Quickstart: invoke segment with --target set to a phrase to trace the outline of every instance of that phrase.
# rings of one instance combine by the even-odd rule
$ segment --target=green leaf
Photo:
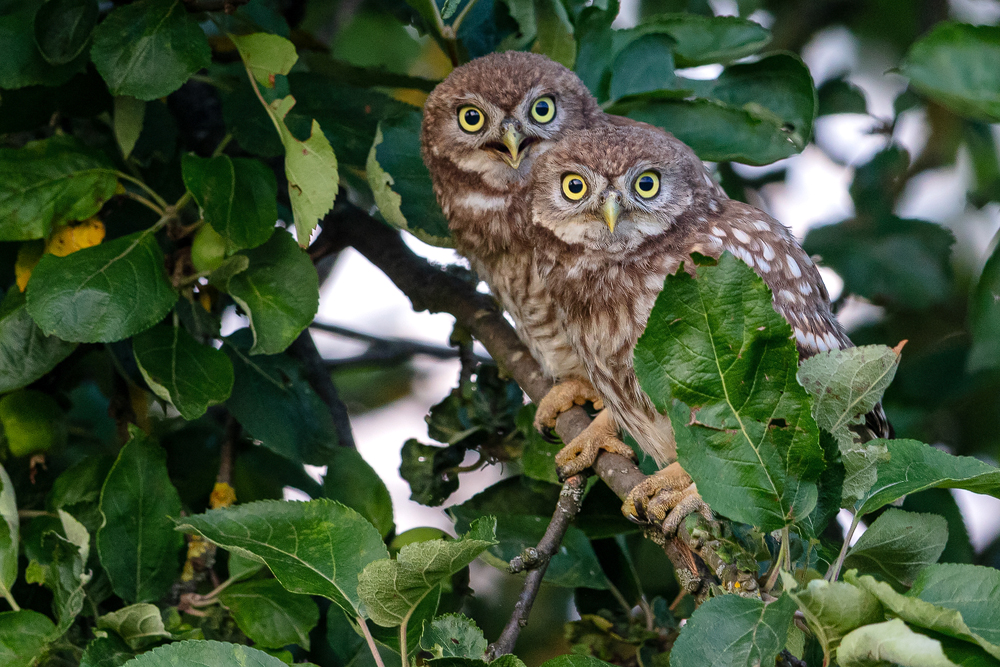
[[[374,470],[354,448],[338,447],[331,451],[327,461],[328,470],[323,480],[324,496],[341,503],[357,511],[372,523],[384,538],[394,531],[393,508],[391,498],[384,483]]]
[[[818,107],[817,116],[851,113],[856,114],[868,114],[867,101],[863,91],[842,76],[827,80],[817,89]]]
[[[246,248],[254,248],[266,242],[274,231],[277,218],[277,186],[273,172],[259,161],[245,158],[231,158],[225,155],[202,159],[189,153],[182,158],[183,178],[187,189],[201,208],[204,218],[226,241],[227,254]]]
[[[957,457],[915,440],[900,439],[883,442],[889,447],[890,459],[879,466],[876,484],[856,503],[857,512],[868,514],[908,494],[930,488],[960,488],[1000,498],[1000,469],[970,457]]]
[[[99,10],[97,0],[48,0],[38,10],[34,19],[34,30],[35,42],[42,57],[51,65],[64,65],[76,59],[84,49],[98,20]]]
[[[543,54],[555,61],[571,69],[574,65],[576,54],[576,43],[574,39],[573,28],[565,7],[560,0],[533,0],[535,10],[536,40],[532,48],[533,52]]]
[[[561,442],[549,442],[534,428],[534,418],[537,407],[533,404],[527,404],[519,412],[517,418],[517,427],[525,440],[521,458],[522,468],[525,476],[541,481],[557,484],[561,484],[554,458],[563,446]]]
[[[146,108],[145,102],[126,95],[114,97],[113,126],[115,136],[124,158],[128,158],[142,133]]]
[[[726,595],[709,600],[696,609],[681,632],[671,652],[671,666],[676,667],[691,667],[709,665],[716,667],[772,664],[784,646],[797,604],[790,596],[784,595],[775,602],[767,604],[759,600],[730,595]]]
[[[186,518],[178,524],[178,529],[199,534],[222,547],[237,553],[253,555],[265,562],[278,580],[289,592],[323,596],[333,601],[353,617],[359,615],[358,576],[367,564],[386,557],[388,553],[379,533],[358,513],[336,502],[321,499],[307,502],[262,501],[216,510]]]
[[[68,630],[82,609],[86,595],[85,588],[92,578],[92,573],[85,569],[89,557],[90,545],[90,535],[84,526],[69,514],[62,510],[58,510],[58,515],[64,536],[55,531],[45,532],[42,536],[41,544],[48,557],[47,562],[43,563],[34,562],[45,585],[53,594],[53,606],[58,622],[53,638],[57,638]]]
[[[132,650],[141,650],[160,640],[172,636],[165,628],[160,610],[157,606],[149,603],[136,603],[104,615],[97,619],[97,628],[105,630],[111,630],[123,639]]]
[[[673,88],[675,83],[673,63],[673,53],[674,41],[669,35],[652,33],[642,36],[632,41],[616,55],[613,65],[610,84],[610,99],[618,99],[631,95]]]
[[[367,161],[367,178],[380,213],[384,220],[396,228],[408,231],[424,242],[441,247],[453,247],[447,221],[438,204],[432,188],[430,175],[420,156],[420,140],[421,114],[415,110],[410,113],[380,122]]]
[[[125,663],[129,667],[204,667],[208,665],[215,667],[285,667],[285,663],[279,659],[259,650],[243,645],[226,643],[215,641],[183,641],[165,645],[144,653]]]
[[[181,503],[177,492],[168,477],[165,452],[135,427],[130,427],[130,439],[122,449],[102,488],[100,506],[105,523],[98,531],[96,543],[101,563],[107,573],[116,595],[129,602],[146,602],[160,599],[170,588],[179,573],[180,565],[179,553],[183,545],[183,537],[174,531],[171,518],[181,515]]]
[[[566,654],[551,659],[543,663],[541,667],[608,667],[609,663],[591,656],[575,654]],[[523,667],[524,663],[512,655],[506,655],[499,658],[490,664],[495,667]],[[509,662],[501,666],[499,663],[503,658],[513,658],[515,662],[511,663]]]
[[[46,237],[55,225],[84,219],[95,214],[114,193],[117,186],[117,177],[113,166],[102,156],[87,149],[71,136],[55,136],[48,139],[31,142],[19,149],[0,148],[0,241],[27,240]]]
[[[337,446],[336,436],[329,410],[309,384],[305,372],[297,361],[284,354],[248,356],[249,336],[239,332],[227,339],[223,349],[232,363],[235,377],[232,394],[227,401],[227,406],[232,414],[248,432],[270,450],[292,461],[314,465],[327,465]]]
[[[843,582],[831,582],[821,579],[811,580],[805,588],[799,587],[789,574],[781,572],[784,590],[794,599],[823,650],[825,664],[831,664],[832,657],[844,636],[858,627],[878,622],[884,618],[884,612],[877,598],[863,590]]]
[[[115,635],[95,638],[88,643],[81,658],[79,667],[121,667],[135,655],[122,640]]]
[[[900,590],[911,587],[917,575],[923,568],[938,561],[948,540],[948,527],[945,518],[932,514],[920,514],[889,508],[872,524],[851,548],[844,563],[844,567],[856,569],[863,574],[873,574]]]
[[[756,22],[741,18],[728,16],[711,17],[690,13],[677,13],[660,15],[645,19],[641,25],[632,29],[615,31],[616,52],[628,42],[644,35],[655,33],[669,35],[675,43],[674,56],[678,67],[693,67],[713,63],[728,63],[753,54],[761,50],[771,39],[769,31]]]
[[[41,655],[50,641],[55,630],[55,625],[46,616],[31,610],[0,612],[0,663],[7,667],[31,667]]]
[[[451,583],[447,581],[434,587],[423,598],[410,615],[407,623],[406,634],[406,650],[409,658],[413,658],[420,649],[419,641],[425,625],[431,622],[437,612],[441,599],[441,588]],[[400,655],[402,651],[400,628],[394,627],[383,627],[369,621],[365,621],[374,639],[381,645],[393,650],[396,655]]]
[[[772,531],[805,518],[817,504],[818,491],[815,481],[824,467],[818,428],[811,415],[809,397],[796,379],[797,354],[788,323],[773,310],[771,292],[751,268],[728,253],[724,253],[716,266],[699,266],[696,279],[682,271],[667,278],[635,350],[635,369],[641,385],[660,411],[670,410],[680,464],[694,477],[703,498],[714,510],[734,520]],[[671,408],[671,398],[679,401]]]
[[[987,260],[971,297],[969,317],[969,326],[974,340],[967,362],[969,372],[1000,367],[1000,245]],[[0,320],[0,331],[2,331],[2,320]]]
[[[909,78],[912,87],[958,114],[995,122],[1000,121],[1000,35],[1000,26],[978,26],[949,22],[937,23],[932,31],[913,44],[900,66],[901,73]]]
[[[913,631],[900,618],[885,622],[862,626],[845,637],[838,652],[838,664],[842,667],[876,667],[890,664],[905,667],[959,667],[949,660],[943,651],[941,643],[931,638]]]
[[[925,568],[918,576],[912,589],[905,595],[896,592],[889,584],[877,581],[869,575],[857,576],[852,569],[845,574],[846,580],[876,596],[889,612],[908,623],[976,644],[994,657],[1000,659],[1000,572],[992,568],[971,565],[939,564]]]
[[[429,506],[440,506],[459,486],[458,474],[455,469],[461,464],[467,450],[464,446],[456,446],[442,447],[424,444],[413,438],[406,440],[401,450],[400,476],[410,485],[411,491],[410,499],[418,503]]]
[[[61,257],[45,254],[34,270],[27,291],[27,310],[43,332],[69,341],[84,342],[114,342],[141,332],[160,321],[175,304],[177,296],[165,274],[163,254],[153,234],[148,230],[126,236]]]
[[[59,86],[67,82],[77,73],[83,71],[88,60],[86,53],[81,53],[68,63],[61,65],[52,65],[47,62],[38,48],[34,27],[37,14],[43,4],[42,0],[27,0],[20,2],[11,2],[6,4],[0,18],[0,89],[17,89],[35,85]]]
[[[222,402],[229,398],[233,385],[233,366],[224,353],[210,346],[199,343],[185,330],[178,326],[159,325],[133,337],[133,352],[140,371],[149,386],[157,396],[172,403],[186,420],[193,420],[205,413],[208,407]]]
[[[309,138],[301,142],[289,129],[285,119],[296,103],[296,98],[289,95],[264,106],[279,135],[285,150],[285,169],[298,243],[305,248],[319,220],[331,209],[336,196],[339,182],[337,159],[329,142],[316,119],[312,120]],[[267,76],[272,86],[274,74],[286,72],[291,65],[286,47],[279,46],[273,36],[240,41],[238,47],[245,64],[256,71],[256,76]]]
[[[219,599],[230,611],[241,630],[259,647],[276,649],[291,644],[301,645],[307,651],[310,647],[309,633],[319,621],[319,611],[316,604],[310,597],[287,592],[278,581],[270,579],[245,582],[231,586],[219,594]]]
[[[316,314],[319,302],[319,288],[318,275],[308,255],[297,246],[289,234],[278,231],[262,246],[240,252],[249,260],[248,269],[222,279],[212,275],[212,283],[229,293],[249,318],[254,340],[250,355],[272,355],[284,351],[312,321]]]
[[[133,3],[115,8],[94,30],[91,58],[113,95],[128,95],[140,100],[149,101],[168,95],[185,83],[191,75],[210,64],[211,52],[204,33],[195,18],[187,12],[183,0],[140,0]]]
[[[0,595],[9,602],[11,598],[11,588],[17,579],[18,573],[18,566],[20,527],[19,516],[17,510],[14,487],[8,474],[2,465],[0,465],[0,518],[4,519],[0,527]]]
[[[483,660],[488,644],[482,632],[471,619],[459,614],[448,614],[434,618],[432,622],[424,625],[423,633],[420,639],[420,649],[432,654],[434,658],[465,658]]]
[[[287,75],[298,60],[298,55],[292,42],[278,35],[267,33],[254,33],[246,36],[228,35],[236,46],[247,68],[257,82],[269,88],[274,88],[276,75]]]
[[[402,548],[395,560],[385,559],[372,562],[364,569],[359,578],[357,593],[364,603],[368,618],[385,627],[394,627],[408,621],[415,608],[435,586],[473,561],[487,548],[495,543],[495,519],[483,518],[474,521],[465,537],[453,541],[435,540],[408,544]]]
[[[774,118],[761,116],[756,109],[736,108],[713,100],[700,98],[691,100],[663,99],[617,105],[609,111],[663,128],[691,147],[703,161],[734,161],[754,165],[764,165],[797,154],[802,149],[795,146],[790,137],[783,133]]]
[[[576,73],[595,97],[602,102],[609,98],[608,87],[611,74],[610,69],[613,56],[613,33],[611,26],[619,11],[619,0],[609,0],[606,9],[596,4],[584,7],[575,18],[575,33],[577,40],[577,54],[574,68]]]
[[[758,165],[767,164],[800,152],[809,140],[816,111],[816,96],[808,68],[793,54],[777,53],[753,63],[730,65],[715,81],[705,82],[676,79],[677,88],[697,88],[698,98],[686,99],[684,90],[659,91],[612,106],[609,111],[661,127],[691,146],[702,160],[718,161],[729,160]]]
[[[27,386],[50,371],[76,348],[76,344],[64,341],[54,336],[46,336],[27,312],[25,295],[16,289],[10,289],[0,304],[0,394]]]
[[[931,222],[890,217],[873,225],[861,220],[854,220],[813,228],[806,236],[803,246],[807,253],[822,255],[825,265],[835,270],[844,280],[844,291],[866,298],[880,305],[906,309],[921,310],[946,301],[952,293],[951,247],[956,239],[948,229]],[[877,196],[884,200],[885,196],[880,192]]]
[[[813,398],[812,414],[819,426],[833,435],[837,440],[845,469],[845,478],[842,491],[845,504],[849,506],[875,484],[877,463],[888,458],[888,449],[884,444],[874,445],[864,442],[850,427],[864,425],[866,414],[873,409],[894,377],[899,361],[901,348],[895,349],[878,345],[873,345],[821,352],[803,361],[797,374],[798,380]]]
[[[255,557],[248,557],[239,553],[234,552],[230,552],[228,557],[227,570],[230,578],[236,580],[245,579],[252,576],[258,572],[264,567],[264,563]]]
[[[928,513],[940,516],[946,520],[948,528],[948,539],[939,561],[946,563],[975,563],[975,554],[962,513],[952,494],[946,489],[937,488],[907,495],[904,499],[900,509],[911,512]]]
[[[22,389],[3,396],[0,400],[0,423],[5,437],[7,450],[16,458],[45,452],[66,442],[65,416],[61,406],[51,395],[33,389]]]

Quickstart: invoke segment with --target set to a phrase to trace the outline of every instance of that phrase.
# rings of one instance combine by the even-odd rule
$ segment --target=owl
[[[671,464],[634,490],[624,509],[635,518],[655,519],[671,532],[690,511],[706,512],[690,479],[677,463],[670,419],[658,412],[640,386],[633,367],[634,348],[667,275],[673,273],[692,252],[717,257],[727,250],[751,266],[772,290],[775,308],[792,326],[800,357],[852,345],[830,310],[829,297],[816,266],[784,226],[754,207],[727,198],[691,149],[666,132],[638,127],[615,127],[572,134],[541,156],[535,166],[530,202],[535,265],[552,300],[559,304],[562,331],[582,362],[614,425],[624,428],[659,465]],[[565,474],[591,465],[601,444],[590,440],[556,458]],[[888,437],[888,426],[879,406],[867,421],[875,436]]]
[[[586,370],[556,324],[556,309],[532,265],[533,257],[526,231],[528,225],[527,186],[536,161],[567,133],[628,120],[606,116],[576,74],[543,56],[519,51],[486,55],[454,70],[430,95],[425,105],[421,136],[422,155],[432,177],[434,191],[448,222],[457,250],[464,255],[514,321],[518,335],[549,378],[562,381],[539,406],[538,424],[552,426],[558,413],[587,399],[601,405],[586,377]]]

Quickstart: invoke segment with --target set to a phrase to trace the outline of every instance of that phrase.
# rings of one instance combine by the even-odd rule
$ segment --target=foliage
[[[615,0],[364,0],[360,3],[190,0],[30,0],[0,3],[0,616],[0,664],[15,666],[279,665],[480,667],[745,664],[870,665],[989,665],[1000,661],[998,543],[977,556],[948,488],[1000,497],[1000,389],[1000,247],[977,248],[971,261],[965,217],[948,227],[902,214],[900,199],[923,173],[969,159],[973,208],[1000,202],[1000,166],[992,123],[1000,122],[1000,27],[951,21],[913,0],[890,3],[739,1],[739,16],[718,16],[701,0],[641,0],[631,25]],[[541,52],[575,70],[606,110],[668,129],[710,162],[730,197],[759,202],[761,187],[784,180],[782,168],[761,175],[732,164],[767,165],[808,150],[841,159],[814,130],[838,115],[870,111],[854,71],[833,72],[817,86],[802,56],[815,36],[834,23],[908,82],[889,116],[873,124],[882,148],[853,167],[850,218],[810,230],[803,244],[844,280],[836,306],[867,299],[880,314],[849,332],[860,346],[799,361],[787,323],[773,311],[770,292],[749,267],[730,254],[668,277],[635,355],[641,385],[674,426],[680,460],[722,521],[688,526],[725,564],[758,575],[754,590],[719,586],[706,599],[687,596],[661,549],[621,516],[619,499],[595,479],[545,574],[546,593],[560,601],[534,610],[548,630],[493,661],[489,649],[523,579],[502,574],[499,593],[469,577],[475,559],[499,568],[530,561],[560,497],[551,444],[532,428],[533,409],[501,365],[476,362],[468,332],[455,330],[463,368],[457,388],[430,409],[426,445],[415,436],[401,445],[401,474],[417,503],[443,506],[473,470],[499,463],[510,475],[447,509],[453,530],[417,528],[396,534],[403,514],[377,472],[353,447],[343,405],[309,339],[327,269],[313,260],[343,245],[337,227],[365,212],[434,246],[453,245],[420,155],[421,104],[453,66],[496,50]],[[379,340],[367,354],[331,374],[342,396],[375,408],[411,391],[413,344]],[[901,439],[861,441],[857,429],[880,400]],[[927,120],[928,144],[910,156],[896,130],[917,116]],[[842,507],[854,516],[846,536],[832,519]],[[562,627],[569,594],[581,619]],[[327,468],[318,483],[304,465]],[[286,502],[288,488],[309,498]]]

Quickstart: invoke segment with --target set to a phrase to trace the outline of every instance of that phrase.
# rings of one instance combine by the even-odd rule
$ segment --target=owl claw
[[[594,464],[601,450],[615,453],[634,459],[635,455],[632,449],[617,438],[617,428],[613,424],[607,411],[602,410],[588,427],[557,453],[555,458],[560,478],[565,479],[581,472]]]
[[[603,409],[603,402],[590,382],[580,378],[572,378],[555,385],[538,404],[534,423],[536,428],[541,432],[545,427],[553,428],[560,414],[570,409],[575,405],[582,405],[588,401],[592,402],[598,410]]]
[[[670,535],[674,534],[685,518],[690,514],[697,513],[710,522],[714,520],[711,510],[698,493],[695,485],[688,474],[676,462],[651,476],[633,488],[623,506],[622,511],[628,519],[638,523],[653,523],[661,526],[665,534]]]
[[[555,431],[554,427],[544,427],[539,429],[542,439],[546,442],[552,444],[556,444],[561,442],[561,439]]]

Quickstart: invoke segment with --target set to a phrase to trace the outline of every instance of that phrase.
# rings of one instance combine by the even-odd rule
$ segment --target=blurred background
[[[772,31],[770,50],[793,50],[807,63],[820,97],[813,139],[800,154],[760,168],[727,163],[716,165],[718,177],[730,193],[763,209],[792,229],[810,252],[825,256],[823,274],[840,318],[858,344],[909,341],[897,376],[884,404],[899,437],[915,437],[957,454],[974,455],[995,464],[1000,452],[1000,376],[992,363],[973,351],[978,338],[970,332],[969,311],[974,289],[1000,229],[1000,175],[996,162],[1000,126],[965,120],[917,98],[894,68],[914,41],[941,19],[994,26],[1000,19],[1000,2],[993,0],[766,1],[625,0],[613,27],[628,28],[647,15],[678,10],[747,17]],[[444,508],[462,502],[516,469],[496,465],[462,476],[462,485],[441,507],[426,507],[410,500],[410,486],[399,475],[401,444],[411,437],[427,441],[426,414],[456,386],[461,364],[455,357],[444,358],[453,323],[449,316],[416,313],[388,279],[350,248],[341,254],[323,288],[318,321],[345,329],[338,334],[313,330],[320,351],[333,361],[335,381],[350,410],[359,451],[385,481],[392,496],[399,531],[419,526],[452,527]],[[434,41],[395,20],[392,0],[345,0],[339,3],[308,3],[303,28],[328,41],[333,57],[356,64],[430,78],[444,77],[451,65]],[[1000,500],[961,491],[921,500],[960,509],[976,559],[1000,566]],[[496,635],[520,582],[477,562],[471,581],[485,607],[475,615],[489,637]],[[533,638],[544,632],[553,654],[565,650],[549,643],[573,611],[568,589],[547,589],[520,644],[530,665]],[[365,334],[381,339],[403,339],[438,347],[437,351],[368,366],[350,362],[374,346],[396,343],[365,340]],[[934,223],[930,232],[902,228],[883,237],[873,236],[858,223],[881,206],[901,221],[918,220]],[[411,249],[439,264],[464,263],[453,251],[429,246],[406,234]],[[677,72],[694,80],[715,78],[723,67],[712,65]],[[405,101],[420,104],[420,95],[408,90]]]

